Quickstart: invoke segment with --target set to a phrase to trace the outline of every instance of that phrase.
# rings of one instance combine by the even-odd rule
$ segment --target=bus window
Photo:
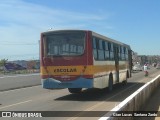
[[[74,45],[70,45],[70,51],[71,53],[75,53],[75,55],[77,51],[76,48],[78,46]]]
[[[104,60],[104,54],[103,41],[102,40],[97,40],[99,41],[99,45],[98,49],[99,47],[98,52],[98,60]]]
[[[126,60],[128,60],[128,51],[127,47],[125,52]]]
[[[63,44],[63,49],[62,47],[63,52],[69,52],[69,44]]]
[[[108,42],[104,42],[104,47],[105,45],[104,49],[105,47],[105,60],[109,60],[110,59],[109,52],[109,47]]]
[[[97,50],[97,42],[96,38],[93,38],[93,54],[95,59],[97,60],[98,59]]]
[[[79,55],[83,54],[84,50],[85,34],[86,33],[80,32],[74,32],[74,34],[71,32],[67,32],[69,33],[63,33],[51,34],[45,37],[48,39],[46,39],[47,47],[47,55],[52,56],[56,55],[60,56],[67,55],[67,56],[74,55]]]
[[[56,54],[54,55],[58,54],[58,50],[59,52],[58,47],[58,46],[55,42],[51,41],[50,42],[48,45],[48,49],[47,52],[48,50],[48,55],[51,55]]]
[[[82,46],[78,46],[78,50],[77,51],[78,53],[82,53],[83,51],[83,47]]]
[[[125,60],[124,53],[124,47],[121,47],[121,59],[124,60]]]
[[[121,46],[119,46],[119,51],[118,49],[119,53],[119,60],[122,60],[121,51],[122,53]]]
[[[105,42],[105,50],[108,50],[109,52],[109,47],[108,42]]]
[[[110,43],[110,59],[113,60],[114,60],[114,54],[113,43]]]
[[[103,43],[102,45],[103,41],[101,40],[99,40],[99,49],[102,50],[103,50]]]

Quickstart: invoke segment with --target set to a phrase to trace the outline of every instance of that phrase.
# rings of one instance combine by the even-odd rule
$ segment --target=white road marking
[[[0,94],[11,92],[19,91],[24,90],[30,88],[41,87],[42,89],[41,85],[35,85],[37,86],[32,86],[23,88],[11,90],[3,91],[0,92]]]
[[[33,100],[28,100],[26,101],[17,103],[9,105],[2,107],[0,107],[0,109],[2,109],[14,106],[26,103],[31,102]]]
[[[109,111],[114,111],[114,112],[118,111],[131,100],[139,93],[143,90],[145,90],[143,89],[149,86],[149,84],[150,84],[157,80],[159,80],[160,76],[159,74],[158,76],[153,79],[152,80],[148,82],[137,90],[132,94],[124,100],[122,102],[121,101],[119,105],[115,107],[111,110]],[[98,119],[100,120],[109,120],[110,119],[110,115],[109,117],[102,117]]]
[[[83,111],[90,111],[105,103],[107,101],[119,95],[120,94],[121,94],[127,90],[137,85],[138,83],[139,85],[139,82],[141,82],[145,79],[142,79],[142,80],[137,83],[131,86],[126,89],[125,89],[119,93],[114,95],[115,96],[112,96],[104,101],[103,102],[99,102],[91,107]],[[80,113],[76,115],[75,116],[68,119],[66,120],[74,120],[78,118],[79,118],[80,115],[84,113]],[[120,103],[120,102],[119,101],[119,103]]]
[[[109,100],[115,97],[116,96],[117,96],[122,93],[128,89],[129,89],[138,84],[139,83],[136,84],[131,86],[117,94],[116,94],[113,96],[109,98],[104,101],[103,102],[99,102],[93,106],[83,111],[90,111],[105,103],[106,101],[107,100]],[[76,115],[74,115],[76,116],[68,119],[69,120],[74,120],[78,118],[81,114],[82,114],[84,113],[80,113]]]

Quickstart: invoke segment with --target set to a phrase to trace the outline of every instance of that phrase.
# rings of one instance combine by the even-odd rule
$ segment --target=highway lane
[[[41,83],[40,74],[38,73],[34,74],[28,74],[20,75],[4,76],[0,76],[0,91],[10,90],[20,88],[31,86],[40,85]]]
[[[83,93],[79,94],[71,94],[66,90],[68,89],[48,90],[42,89],[41,86],[37,86],[33,87],[19,89],[15,90],[0,92],[0,105],[0,111],[99,111],[108,111],[110,110],[117,105],[127,97],[143,85],[148,81],[155,77],[156,75],[160,74],[160,71],[156,70],[157,69],[153,69],[148,72],[150,73],[149,77],[144,77],[144,73],[143,72],[135,73],[134,72],[133,77],[128,80],[129,83],[125,86],[119,85],[116,86],[112,92],[105,91],[94,89],[84,90]],[[69,116],[66,118],[67,117],[62,117],[46,118],[48,120],[58,119],[63,120],[61,119],[67,120],[65,119],[71,120],[84,119],[83,117],[79,118],[77,117]],[[96,117],[92,118],[86,118],[89,119],[99,119]],[[33,119],[31,118],[24,118],[28,120]],[[37,120],[41,119],[37,118]]]

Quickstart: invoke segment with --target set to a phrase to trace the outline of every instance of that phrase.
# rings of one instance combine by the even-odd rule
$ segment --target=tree
[[[6,62],[7,64],[8,59],[1,59],[0,62],[0,66],[4,66],[5,64]]]
[[[35,69],[36,63],[36,61],[32,60],[30,61],[28,61],[27,65],[27,69]]]

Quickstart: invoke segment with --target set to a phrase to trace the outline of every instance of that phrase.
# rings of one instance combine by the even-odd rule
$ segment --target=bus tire
[[[127,77],[126,80],[125,79],[122,83],[123,85],[127,85],[128,81],[127,82]]]
[[[82,88],[68,88],[68,91],[71,93],[80,93],[82,90]]]
[[[113,78],[112,73],[109,78],[109,83],[108,86],[109,84],[108,89],[110,91],[114,90],[113,89]]]

